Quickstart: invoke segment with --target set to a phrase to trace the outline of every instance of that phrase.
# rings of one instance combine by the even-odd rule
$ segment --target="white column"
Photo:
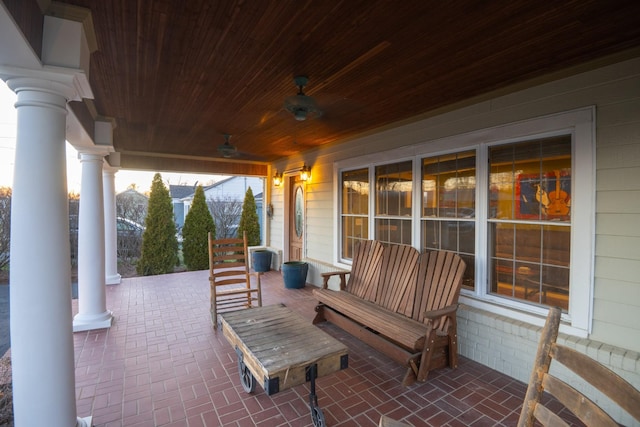
[[[121,283],[121,276],[117,271],[117,239],[116,216],[115,176],[117,170],[104,165],[103,174],[104,210],[105,250],[105,278],[107,286]]]
[[[10,320],[13,386],[14,425],[25,426],[40,426],[49,425],[64,426],[87,425],[76,417],[74,354],[72,330],[71,287],[68,200],[66,178],[65,128],[66,102],[73,94],[71,88],[60,83],[32,78],[8,78],[7,84],[17,95],[17,134],[12,202],[10,285]]]
[[[111,312],[106,309],[105,272],[105,250],[104,207],[102,175],[102,169],[105,153],[81,152],[80,159],[82,170],[79,215],[78,238],[78,312],[73,321],[73,332],[88,330],[107,328],[111,326],[113,317]]]

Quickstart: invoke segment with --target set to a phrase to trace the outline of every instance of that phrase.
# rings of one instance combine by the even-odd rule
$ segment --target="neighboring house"
[[[187,213],[189,204],[185,204],[184,199],[192,200],[195,189],[194,185],[170,185],[169,190],[172,201],[175,221],[178,230],[181,230],[184,225],[184,221]]]
[[[261,239],[264,243],[265,237],[263,207],[263,197],[264,179],[259,177],[254,177],[234,176],[216,183],[208,187],[204,188],[205,197],[207,201],[212,200],[237,200],[243,203],[248,188],[251,187],[256,204],[256,208],[261,232]]]
[[[247,190],[250,186],[254,195],[261,232],[264,240],[264,220],[263,209],[264,179],[259,177],[255,177],[233,176],[203,188],[206,200],[231,200],[243,202]],[[170,185],[170,193],[172,198],[174,213],[178,227],[181,229],[192,202],[195,190],[195,186],[174,185]]]
[[[214,184],[204,188],[205,196],[206,200],[213,199],[221,199],[230,197],[239,200],[244,200],[245,195],[248,188],[251,187],[254,197],[259,193],[263,193],[264,179],[259,177],[254,177],[235,176],[219,181]]]

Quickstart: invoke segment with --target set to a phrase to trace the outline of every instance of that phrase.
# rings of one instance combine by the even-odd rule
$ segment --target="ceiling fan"
[[[231,145],[230,143],[230,139],[231,135],[227,134],[224,134],[224,136],[225,142],[217,147],[218,152],[225,158],[230,158],[235,157],[238,153],[237,149],[236,147]]]
[[[305,95],[304,88],[308,83],[308,76],[295,76],[294,81],[295,85],[299,88],[299,92],[295,95],[286,98],[284,104],[284,108],[295,117],[296,120],[303,121],[309,118],[316,118],[321,116],[323,112],[322,111],[313,97]]]

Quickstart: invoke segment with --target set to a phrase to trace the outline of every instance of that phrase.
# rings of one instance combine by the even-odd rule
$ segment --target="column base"
[[[121,276],[120,274],[116,274],[116,275],[107,276],[106,279],[106,285],[116,285],[121,283]]]
[[[88,416],[90,417],[86,417],[82,418],[78,417],[77,420],[76,427],[93,427],[92,420],[92,416]]]
[[[78,332],[90,330],[110,328],[112,324],[113,320],[113,313],[109,310],[101,314],[95,315],[86,315],[78,314],[74,317],[73,322],[73,332]]]

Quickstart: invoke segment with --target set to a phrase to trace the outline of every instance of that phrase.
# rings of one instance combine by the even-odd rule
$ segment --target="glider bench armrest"
[[[330,278],[335,276],[339,276],[340,280],[340,290],[344,290],[346,287],[346,275],[351,273],[348,271],[332,271],[334,272],[330,272],[322,273],[321,276],[323,278],[323,282],[322,289],[328,289],[328,282]]]

